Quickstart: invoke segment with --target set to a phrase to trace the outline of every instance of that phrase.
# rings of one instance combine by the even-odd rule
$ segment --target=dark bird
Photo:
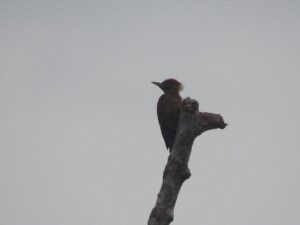
[[[166,148],[172,151],[173,144],[176,132],[179,116],[181,106],[182,102],[182,99],[179,93],[183,88],[183,84],[174,79],[168,79],[162,82],[151,82],[156,85],[162,89],[164,93],[159,99],[157,105],[157,114],[161,130],[166,146]]]

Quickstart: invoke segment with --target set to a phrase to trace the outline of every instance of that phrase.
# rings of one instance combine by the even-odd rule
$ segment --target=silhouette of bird
[[[168,79],[161,82],[151,82],[161,88],[164,93],[159,99],[157,105],[157,115],[163,138],[165,142],[166,148],[172,151],[173,144],[176,132],[179,116],[181,106],[182,102],[182,99],[179,93],[183,88],[183,84],[175,79]]]

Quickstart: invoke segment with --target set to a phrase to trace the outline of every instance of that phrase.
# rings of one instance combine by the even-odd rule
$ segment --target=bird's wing
[[[172,133],[170,131],[169,125],[167,120],[165,118],[159,117],[158,120],[159,120],[159,124],[160,126],[162,135],[167,149],[171,149],[172,145],[172,141],[173,137]]]
[[[166,148],[171,150],[173,145],[173,143],[175,136],[177,127],[179,112],[179,110],[175,109],[165,108],[166,103],[167,99],[162,96],[159,100],[159,104],[157,109],[158,117],[159,122],[163,138],[165,142]]]

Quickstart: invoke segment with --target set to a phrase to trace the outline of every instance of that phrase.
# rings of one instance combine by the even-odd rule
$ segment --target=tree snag
[[[221,115],[204,112],[199,112],[198,102],[189,98],[183,100],[175,138],[172,151],[169,156],[167,164],[164,171],[163,181],[155,206],[152,210],[148,221],[148,225],[168,225],[173,221],[174,215],[174,209],[180,189],[184,181],[188,179],[191,175],[188,165],[193,143],[196,137],[205,131],[218,128],[223,129],[227,126]]]

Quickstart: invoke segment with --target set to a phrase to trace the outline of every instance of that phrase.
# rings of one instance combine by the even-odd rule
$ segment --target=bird
[[[157,104],[157,115],[162,135],[167,149],[171,152],[173,147],[177,126],[179,118],[180,110],[182,103],[182,98],[179,93],[183,88],[183,84],[175,79],[171,78],[172,79],[167,79],[162,82],[151,82],[160,88],[164,93],[160,97]]]

